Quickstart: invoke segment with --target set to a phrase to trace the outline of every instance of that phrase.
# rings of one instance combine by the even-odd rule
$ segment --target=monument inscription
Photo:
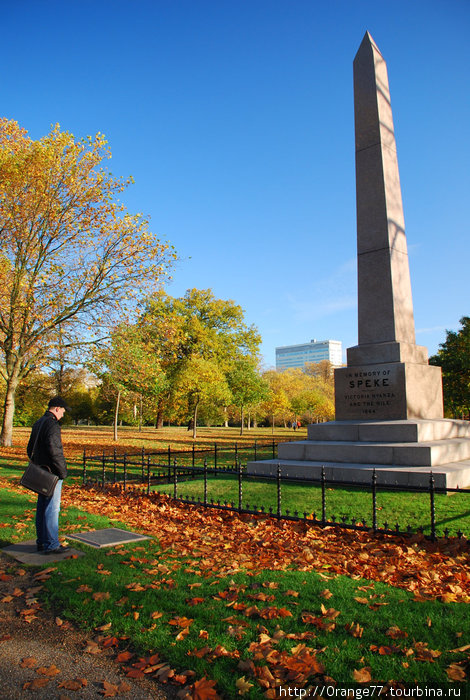
[[[399,365],[395,364],[382,364],[374,366],[352,367],[336,375],[335,397],[337,407],[339,403],[347,409],[348,418],[355,419],[367,419],[394,415],[398,415],[402,409],[402,402],[400,388]]]

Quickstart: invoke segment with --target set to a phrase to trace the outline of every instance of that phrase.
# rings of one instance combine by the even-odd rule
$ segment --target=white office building
[[[324,360],[328,360],[334,367],[340,367],[342,364],[342,345],[341,341],[331,340],[318,341],[314,339],[309,342],[302,344],[278,347],[275,349],[276,359],[276,369],[280,371],[290,368],[303,368],[306,363],[317,363]]]

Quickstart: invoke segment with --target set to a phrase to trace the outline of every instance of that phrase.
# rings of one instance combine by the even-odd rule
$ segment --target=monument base
[[[441,367],[404,362],[391,362],[371,365],[354,366],[335,369],[335,396],[336,416],[338,420],[366,420],[435,419],[443,418]]]
[[[470,486],[470,422],[446,419],[434,420],[415,420],[389,421],[336,421],[308,426],[308,440],[279,444],[278,459],[247,463],[248,475],[276,475],[277,465],[281,465],[281,475],[287,478],[319,478],[324,466],[327,480],[339,483],[353,481],[370,483],[373,469],[377,470],[377,484],[410,485],[428,487],[431,470],[438,488],[464,488]]]

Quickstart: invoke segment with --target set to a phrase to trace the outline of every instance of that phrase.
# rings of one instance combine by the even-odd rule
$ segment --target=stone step
[[[384,421],[333,421],[325,423],[308,425],[308,440],[322,440],[372,442],[396,442],[400,443],[411,442],[425,442],[448,439],[463,438],[470,438],[470,421],[446,419],[427,420],[421,419],[412,420]]]
[[[278,445],[278,455],[281,460],[303,460],[353,463],[362,464],[413,466],[433,466],[470,459],[470,439],[466,438],[453,439],[418,443],[386,443],[342,441],[298,441],[290,443],[282,443]]]
[[[373,471],[375,468],[378,486],[383,485],[414,486],[428,488],[430,484],[430,477],[432,473],[436,488],[468,488],[470,484],[470,460],[441,465],[435,468],[412,466],[363,464],[349,463],[273,459],[256,462],[248,462],[247,467],[247,473],[252,476],[276,477],[279,464],[282,477],[294,479],[320,479],[323,467],[327,482],[360,482],[368,484],[372,483]]]

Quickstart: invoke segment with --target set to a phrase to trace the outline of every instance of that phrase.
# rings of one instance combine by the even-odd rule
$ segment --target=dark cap
[[[58,396],[51,399],[48,404],[48,409],[56,407],[64,408],[67,412],[70,412],[70,408],[64,399]]]

